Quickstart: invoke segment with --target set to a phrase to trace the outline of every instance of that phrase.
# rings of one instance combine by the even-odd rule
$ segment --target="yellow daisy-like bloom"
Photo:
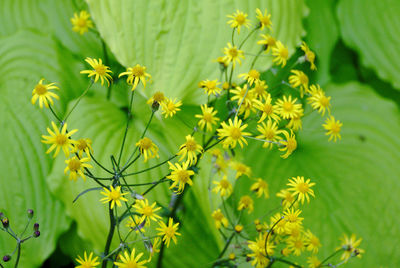
[[[253,95],[259,100],[261,100],[268,97],[267,96],[270,94],[266,91],[268,87],[268,86],[265,81],[263,81],[259,80],[261,81],[256,81],[254,87],[250,90]]]
[[[232,46],[230,42],[229,44],[228,42],[227,47],[224,48],[224,54],[225,54],[224,58],[223,58],[226,63],[229,64],[232,62],[233,66],[234,69],[237,61],[240,65],[241,63],[240,57],[244,59],[244,55],[243,51],[238,49],[237,46]]]
[[[301,255],[302,251],[306,250],[305,249],[305,243],[304,238],[303,236],[300,236],[296,237],[289,237],[287,240],[288,249],[292,251],[294,255],[298,256]]]
[[[262,178],[257,178],[257,182],[254,183],[250,188],[250,190],[256,192],[256,195],[259,199],[264,193],[264,196],[266,199],[269,198],[268,183],[261,179]]]
[[[250,196],[246,195],[242,196],[239,202],[238,209],[240,211],[244,209],[248,209],[248,213],[250,214],[254,209],[254,204],[253,200]]]
[[[49,102],[52,106],[54,103],[52,98],[59,100],[59,96],[49,90],[55,89],[59,90],[59,88],[53,83],[47,84],[43,84],[44,79],[42,78],[32,91],[32,96],[31,103],[34,105],[39,98],[39,107],[43,109],[43,103],[46,108],[50,107],[49,106]]]
[[[147,261],[148,262],[149,262],[153,259],[151,258],[156,254],[154,253],[159,253],[160,251],[161,242],[161,238],[160,237],[156,237],[153,242],[153,244],[150,243],[149,247],[150,255]]]
[[[74,17],[72,18],[70,18],[71,24],[73,25],[72,30],[75,32],[79,32],[80,36],[89,31],[89,28],[93,28],[93,23],[90,19],[90,14],[86,11],[82,10],[84,11],[80,11],[79,15],[79,17],[77,13],[74,13]]]
[[[286,232],[286,227],[287,221],[284,216],[282,219],[282,215],[280,213],[276,213],[275,215],[270,218],[271,224],[270,222],[271,229],[273,225],[274,226],[275,226],[273,230],[278,234],[285,234]]]
[[[74,268],[93,268],[100,264],[100,262],[97,262],[98,257],[97,256],[93,258],[93,252],[90,253],[88,258],[86,251],[84,253],[84,258],[78,255],[78,258],[74,259],[81,265],[79,265]]]
[[[245,26],[245,27],[249,28],[250,24],[250,20],[246,18],[249,15],[238,10],[237,9],[235,14],[234,12],[232,15],[227,15],[228,18],[230,18],[232,19],[227,22],[228,25],[229,23],[232,28],[237,28],[238,32],[239,35],[241,26]]]
[[[358,248],[362,241],[362,238],[357,239],[355,234],[353,234],[349,237],[345,234],[341,239],[340,237],[341,244],[342,245],[335,250],[343,249],[344,251],[342,255],[341,256],[341,260],[347,261],[352,255],[361,258],[361,254],[363,254],[365,250]]]
[[[288,208],[285,212],[284,210],[284,216],[287,222],[285,228],[290,231],[291,228],[298,227],[302,222],[304,218],[298,216],[301,214],[301,210],[297,209],[295,212],[293,208],[289,209]]]
[[[88,138],[82,138],[77,140],[74,146],[75,148],[74,152],[76,153],[76,151],[81,159],[82,156],[84,151],[88,157],[90,158],[90,152],[94,152],[93,151],[91,144],[92,144],[92,140]]]
[[[159,104],[162,104],[166,99],[165,95],[163,95],[165,94],[159,91],[158,91],[156,92],[155,92],[153,96],[147,101],[148,102],[146,103],[151,105],[155,102]]]
[[[46,155],[55,149],[55,153],[54,153],[53,157],[56,157],[61,149],[62,149],[66,157],[68,157],[70,153],[70,150],[72,150],[75,148],[73,146],[76,142],[69,138],[79,130],[75,129],[67,133],[67,123],[65,123],[60,131],[54,122],[51,122],[53,128],[53,132],[50,128],[47,128],[47,132],[51,135],[49,136],[42,135],[43,141],[42,139],[42,143],[48,144],[52,144],[46,152]]]
[[[269,118],[266,125],[264,121],[259,125],[257,125],[257,130],[262,134],[255,137],[261,139],[265,140],[264,145],[263,143],[263,148],[272,148],[274,143],[279,143],[277,142],[283,138],[278,135],[283,133],[286,131],[280,130],[278,129],[278,125],[270,119]]]
[[[226,228],[228,225],[228,220],[223,214],[220,209],[218,209],[214,211],[213,210],[212,217],[215,221],[215,225],[217,229],[220,229],[222,225]]]
[[[162,114],[164,114],[166,119],[168,117],[173,117],[177,112],[181,110],[179,107],[182,105],[182,102],[175,99],[174,100],[167,98],[166,99],[162,104]]]
[[[203,104],[205,105],[201,105],[201,109],[202,113],[201,115],[199,114],[195,115],[195,117],[200,119],[198,123],[199,126],[202,131],[205,127],[208,132],[212,131],[213,125],[216,125],[218,120],[220,119],[214,115],[218,114],[216,110],[215,112],[213,107],[208,107],[207,104]]]
[[[293,205],[293,207],[296,207],[298,204],[298,202],[297,202],[293,204],[294,200],[295,202],[295,197],[293,193],[286,189],[282,189],[281,191],[276,194],[276,196],[282,198],[282,205],[285,209]]]
[[[292,75],[289,76],[289,82],[293,88],[298,87],[300,88],[300,93],[302,99],[304,95],[304,94],[309,92],[308,86],[309,80],[308,76],[303,72],[299,70],[291,70]]]
[[[304,115],[304,111],[305,110],[301,109],[299,115],[294,117],[295,118],[291,118],[289,122],[286,126],[289,130],[290,129],[294,131],[298,131],[296,130],[302,129],[302,119],[301,119]]]
[[[213,188],[212,191],[218,194],[220,191],[220,194],[223,198],[223,196],[227,196],[227,197],[232,193],[233,189],[232,185],[227,178],[226,174],[219,182],[217,181],[213,181],[213,185],[214,184],[217,186]]]
[[[189,164],[190,165],[195,164],[197,161],[197,154],[203,152],[203,150],[202,146],[198,144],[192,135],[188,135],[185,137],[186,141],[186,142],[180,146],[179,150],[180,151],[176,154],[181,156],[179,160],[180,161],[182,161],[187,155],[187,160]]]
[[[194,175],[194,171],[188,169],[189,162],[183,162],[181,167],[180,163],[175,163],[175,165],[170,162],[168,162],[170,170],[172,170],[171,175],[167,176],[167,178],[172,180],[173,182],[174,183],[170,186],[170,190],[176,187],[179,188],[174,192],[181,193],[184,189],[185,185],[187,184],[191,186],[193,185],[193,183],[190,177],[190,176]]]
[[[285,159],[290,155],[291,155],[294,150],[296,150],[297,146],[297,141],[296,141],[294,133],[291,131],[290,136],[289,133],[286,131],[283,132],[285,139],[280,140],[279,143],[283,145],[283,147],[278,149],[281,151],[286,151],[286,153],[282,155],[280,156]]]
[[[269,260],[266,256],[266,252],[270,256],[274,254],[274,249],[276,246],[272,243],[268,241],[269,243],[265,242],[267,234],[267,233],[262,234],[260,233],[258,237],[255,241],[246,241],[248,242],[248,246],[252,253],[246,255],[249,257],[253,259],[254,260],[250,263],[254,266],[258,268],[265,267],[269,264]],[[267,239],[270,239],[270,235],[269,238]]]
[[[264,13],[264,15],[258,7],[256,10],[257,17],[256,15],[256,17],[260,22],[260,26],[262,31],[264,28],[265,27],[271,29],[272,23],[271,18],[271,14],[268,14],[267,9],[265,9]]]
[[[243,77],[243,79],[247,81],[250,85],[251,86],[256,82],[260,82],[260,74],[257,70],[253,69],[247,73],[239,74],[238,76],[239,78]]]
[[[127,83],[132,86],[132,91],[135,90],[139,83],[140,82],[142,82],[144,89],[146,86],[146,81],[148,81],[151,79],[151,75],[147,73],[146,72],[146,67],[139,64],[135,65],[137,66],[127,68],[126,72],[121,73],[118,77],[119,77],[127,75]]]
[[[321,262],[316,256],[311,256],[307,258],[307,263],[309,264],[309,268],[320,268],[322,263]]]
[[[129,228],[133,229],[137,232],[135,233],[145,233],[145,228],[144,230],[145,222],[142,216],[134,215],[134,217],[129,217],[128,221],[125,226]]]
[[[147,267],[143,265],[147,263],[147,260],[138,261],[140,260],[140,259],[143,255],[143,253],[140,253],[135,256],[135,248],[133,248],[130,255],[128,251],[124,251],[124,254],[119,254],[119,258],[121,262],[114,262],[114,266],[115,265],[121,268],[145,268]]]
[[[334,120],[336,119],[332,116],[331,116],[326,119],[325,124],[322,124],[326,131],[327,129],[326,135],[329,135],[329,141],[334,140],[334,142],[336,142],[338,138],[340,140],[341,138],[340,131],[343,124],[338,120]]]
[[[159,150],[157,146],[152,142],[152,140],[146,137],[144,137],[136,143],[136,147],[137,145],[141,154],[144,155],[144,162],[146,162],[149,160],[147,159],[157,158],[155,157],[159,158],[158,151]]]
[[[220,66],[220,68],[222,71],[228,66],[228,62],[227,64],[223,56],[222,56],[218,57],[218,58],[214,60],[214,62],[218,62]]]
[[[250,90],[249,91],[246,83],[242,88],[238,86],[230,92],[234,95],[231,98],[232,101],[237,101],[238,105],[242,104],[243,105],[252,105],[255,100],[255,96],[253,94]]]
[[[259,123],[263,121],[268,118],[269,120],[271,119],[277,122],[281,121],[280,120],[277,109],[276,110],[277,106],[272,105],[272,99],[269,93],[267,93],[267,95],[265,98],[265,102],[261,102],[260,100],[255,100],[254,103],[254,107],[258,110],[262,112],[261,116],[258,122]]]
[[[70,159],[64,161],[67,165],[65,169],[64,170],[64,174],[67,174],[68,169],[70,171],[69,180],[72,180],[77,181],[77,177],[82,177],[83,180],[86,181],[86,178],[83,172],[84,168],[94,168],[91,166],[92,165],[85,163],[90,161],[90,158],[83,158],[79,159],[79,158],[75,156]]]
[[[97,82],[100,77],[101,83],[102,86],[106,80],[108,86],[110,86],[110,81],[112,81],[112,76],[108,73],[112,73],[112,72],[109,67],[103,64],[101,59],[98,59],[98,60],[87,57],[85,60],[93,69],[94,70],[84,70],[79,73],[84,74],[88,74],[88,78],[94,76],[94,82]]]
[[[276,41],[276,46],[272,48],[272,54],[275,58],[272,61],[278,65],[282,65],[283,68],[286,64],[289,54],[288,48],[283,45],[280,41]]]
[[[264,49],[267,54],[269,50],[275,47],[276,47],[277,41],[275,38],[270,35],[262,34],[260,35],[262,39],[257,42],[257,44],[265,46],[264,47]]]
[[[114,189],[114,188],[111,184],[110,189],[110,190],[106,188],[103,188],[104,191],[101,192],[101,194],[107,196],[99,200],[105,203],[111,202],[111,209],[113,209],[116,203],[119,208],[122,204],[121,203],[121,201],[128,201],[127,199],[122,196],[129,194],[127,193],[122,193],[120,192],[121,188],[122,187],[118,186]]]
[[[293,192],[293,195],[296,196],[298,195],[298,200],[303,204],[305,199],[306,201],[307,199],[307,203],[309,203],[309,195],[310,195],[315,198],[314,193],[314,191],[310,188],[315,185],[315,183],[311,183],[309,178],[305,181],[303,176],[297,176],[289,180],[288,186],[292,186],[288,190]]]
[[[317,238],[314,234],[313,235],[309,229],[305,234],[305,238],[306,247],[308,251],[312,251],[313,255],[314,254],[318,253],[319,247],[321,247],[322,246],[318,237]]]
[[[158,215],[155,213],[161,209],[160,207],[156,207],[156,202],[155,202],[151,205],[149,205],[149,203],[147,199],[143,199],[145,200],[136,200],[135,204],[131,207],[135,208],[136,212],[142,215],[140,219],[140,222],[146,221],[146,225],[149,226],[151,221],[159,222],[157,221],[162,218]]]
[[[219,95],[221,93],[221,89],[217,87],[219,86],[218,85],[222,84],[216,80],[207,80],[209,79],[202,81],[199,83],[200,87],[204,89],[205,93],[207,93],[207,95],[211,95],[211,94],[215,95]]]
[[[242,176],[243,175],[247,175],[245,176],[250,177],[251,175],[251,168],[248,166],[240,162],[236,161],[234,162],[232,162],[231,165],[232,169],[236,171],[235,179],[236,177],[236,179]]]
[[[159,223],[160,228],[156,228],[156,230],[161,231],[157,234],[164,237],[162,239],[168,248],[169,246],[171,238],[172,239],[176,245],[177,241],[177,240],[176,236],[180,236],[181,234],[177,232],[179,224],[179,222],[175,224],[174,225],[173,220],[174,219],[170,218],[169,219],[168,225],[161,221]]]
[[[297,117],[301,114],[302,110],[302,105],[300,104],[296,104],[297,98],[294,98],[292,101],[292,96],[287,97],[283,95],[283,99],[279,99],[276,103],[276,109],[277,111],[283,119],[291,119]]]
[[[315,59],[315,55],[314,52],[311,51],[305,42],[303,42],[301,46],[301,49],[304,51],[305,55],[305,59],[310,62],[311,66],[310,67],[311,70],[315,70],[317,69],[314,63]]]
[[[324,92],[318,84],[316,85],[311,85],[310,88],[310,92],[311,96],[307,99],[308,103],[311,104],[312,108],[320,113],[324,116],[326,109],[330,115],[330,106],[331,108],[330,101],[331,97],[327,97]]]
[[[247,145],[247,142],[243,136],[247,136],[246,135],[250,136],[252,134],[247,132],[243,132],[246,128],[249,125],[245,124],[242,125],[242,120],[235,117],[233,122],[230,118],[228,122],[230,124],[229,125],[224,122],[221,123],[222,128],[217,130],[219,138],[220,139],[224,139],[223,143],[223,147],[226,148],[235,148],[238,142],[243,149],[243,143]]]

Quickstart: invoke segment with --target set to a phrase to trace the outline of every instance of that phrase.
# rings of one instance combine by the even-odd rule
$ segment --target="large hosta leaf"
[[[188,98],[192,101],[201,97],[196,89],[199,81],[205,79],[216,79],[220,77],[218,65],[211,61],[222,54],[222,49],[231,38],[231,29],[226,23],[228,19],[225,15],[233,13],[237,9],[247,12],[255,25],[255,10],[258,6],[263,10],[267,7],[272,16],[274,30],[273,34],[281,40],[293,51],[295,45],[300,43],[300,37],[302,33],[302,26],[301,22],[305,9],[303,1],[263,1],[259,0],[249,1],[230,0],[216,1],[211,0],[197,1],[180,1],[176,0],[160,1],[128,1],[124,0],[110,1],[98,1],[88,0],[91,13],[102,36],[120,63],[126,67],[135,65],[139,63],[148,67],[148,72],[152,74],[154,83],[151,90],[164,90],[172,97]],[[254,42],[259,38],[259,34],[255,34],[243,48],[251,54],[257,53],[260,47]],[[265,70],[271,63],[270,58],[263,57],[259,62],[258,68]],[[252,60],[248,60],[237,72],[247,72]],[[243,40],[249,30],[242,30],[239,39]],[[245,56],[251,58],[251,55]]]
[[[399,253],[395,250],[397,242],[392,238],[398,236],[399,230],[396,219],[400,211],[399,199],[400,185],[399,181],[400,171],[398,160],[400,156],[400,145],[398,137],[400,130],[400,120],[398,109],[395,104],[379,97],[368,87],[353,82],[342,86],[332,84],[326,88],[328,94],[333,96],[333,114],[343,122],[342,140],[337,143],[329,143],[323,133],[320,116],[316,115],[305,119],[304,129],[299,136],[299,149],[286,160],[279,159],[276,152],[270,152],[260,149],[259,144],[253,144],[246,153],[250,156],[248,162],[253,168],[256,175],[261,176],[267,180],[273,193],[284,187],[290,177],[299,175],[308,177],[315,181],[316,198],[312,200],[310,205],[304,206],[305,225],[310,227],[320,237],[323,244],[320,256],[325,258],[339,243],[338,238],[343,233],[354,233],[364,238],[361,248],[367,251],[361,260],[351,260],[351,267],[361,267],[396,266],[400,257]],[[258,202],[258,215],[264,214],[269,208],[273,208],[279,201],[274,198],[269,201]],[[244,179],[240,189],[248,189],[249,182]]]
[[[35,220],[40,223],[42,233],[41,237],[24,244],[21,262],[21,267],[38,267],[43,260],[54,250],[57,237],[69,227],[69,221],[65,215],[63,206],[48,190],[45,178],[50,171],[52,164],[51,156],[45,154],[46,146],[41,143],[41,134],[45,133],[51,115],[47,109],[41,110],[30,103],[31,93],[36,83],[43,77],[48,81],[57,82],[61,90],[59,94],[62,99],[69,99],[78,93],[82,81],[77,71],[81,68],[81,64],[71,59],[70,54],[64,51],[61,57],[57,43],[52,39],[46,36],[28,31],[22,31],[8,37],[0,39],[0,64],[2,68],[2,75],[0,79],[0,126],[1,130],[0,139],[0,167],[2,174],[0,181],[1,211],[6,213],[11,219],[13,228],[21,233],[27,220],[26,209],[31,208],[35,210]],[[12,253],[14,245],[13,241],[3,233],[0,233],[0,254]],[[56,104],[59,112],[63,111],[61,102]],[[73,79],[75,87],[70,84]]]
[[[379,1],[369,0],[365,1],[361,0],[341,0],[338,6],[338,16],[344,41],[351,47],[360,52],[363,64],[376,71],[380,78],[391,83],[398,89],[400,89],[400,63],[398,60],[400,53],[398,49],[398,44],[400,41],[398,33],[398,27],[400,23],[400,18],[398,15],[400,11],[400,2],[395,0],[385,0]]]

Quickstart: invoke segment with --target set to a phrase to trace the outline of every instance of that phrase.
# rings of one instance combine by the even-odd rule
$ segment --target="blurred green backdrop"
[[[326,256],[335,248],[342,233],[355,233],[363,238],[362,248],[367,251],[361,260],[352,260],[348,267],[394,267],[399,263],[400,253],[396,249],[400,228],[396,220],[400,211],[400,166],[400,115],[398,105],[400,101],[400,39],[398,33],[400,25],[400,2],[395,0],[279,0],[203,0],[199,1],[157,0],[146,1],[132,0],[0,0],[0,138],[0,210],[10,218],[15,229],[22,230],[26,221],[26,208],[35,209],[35,218],[41,225],[42,237],[24,244],[21,267],[40,267],[45,261],[55,267],[68,263],[85,249],[101,252],[108,226],[107,217],[96,193],[89,193],[73,205],[72,200],[82,190],[91,186],[89,182],[72,183],[63,175],[64,163],[60,157],[53,161],[40,139],[51,119],[50,114],[30,104],[31,91],[41,77],[60,83],[60,99],[55,110],[63,115],[88,84],[88,79],[78,73],[83,69],[85,57],[104,58],[101,39],[97,34],[90,32],[82,36],[71,30],[70,19],[74,13],[84,9],[89,11],[107,48],[112,70],[116,72],[137,63],[145,64],[155,81],[135,102],[133,128],[128,139],[129,145],[133,147],[150,114],[143,100],[157,90],[163,90],[168,96],[180,98],[186,104],[180,116],[190,123],[195,111],[191,105],[201,103],[202,97],[196,85],[202,79],[219,75],[212,60],[221,54],[221,49],[230,38],[230,30],[226,23],[226,15],[237,9],[246,11],[253,20],[255,8],[267,8],[272,14],[274,31],[293,53],[303,38],[317,54],[318,72],[311,78],[321,85],[332,98],[333,110],[337,118],[344,122],[342,140],[336,144],[328,143],[321,128],[322,118],[307,116],[299,136],[299,148],[288,160],[281,160],[276,151],[269,152],[252,143],[245,150],[247,164],[251,165],[255,175],[264,178],[270,185],[271,196],[284,185],[289,177],[300,175],[309,177],[316,181],[316,198],[304,210],[307,225],[322,239],[323,247],[320,256]],[[207,187],[206,171],[202,171],[184,201],[182,237],[177,246],[167,249],[165,267],[205,267],[212,262],[223,245],[213,225]],[[115,83],[111,101],[105,101],[106,88],[96,85],[67,122],[79,130],[79,137],[91,137],[96,156],[105,162],[118,150],[126,120],[124,109],[128,106],[128,89],[121,83]],[[183,140],[184,135],[190,131],[181,121],[158,120],[149,133],[159,146],[161,159],[168,157]],[[167,188],[160,187],[148,198],[164,204],[171,195]],[[0,254],[11,253],[15,242],[0,232]],[[273,197],[266,204],[256,206],[255,216],[245,219],[250,222],[269,206],[274,207],[278,200]],[[164,173],[165,168],[134,179],[140,181],[150,181]],[[270,59],[260,61],[257,68],[264,71],[271,65]],[[257,38],[255,35],[244,50],[251,51]],[[249,185],[244,181],[234,187],[239,192]],[[264,73],[267,78],[274,80],[270,73]],[[143,169],[145,163],[132,169]]]

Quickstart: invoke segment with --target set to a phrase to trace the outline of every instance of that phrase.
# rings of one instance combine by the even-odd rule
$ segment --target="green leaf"
[[[2,131],[0,141],[0,166],[3,176],[0,182],[1,209],[10,219],[12,228],[17,232],[21,233],[27,221],[26,210],[32,208],[35,212],[34,221],[40,223],[41,237],[23,243],[20,267],[38,267],[50,254],[55,248],[56,240],[61,233],[68,229],[70,222],[65,215],[63,205],[48,190],[45,178],[52,168],[52,157],[44,153],[48,147],[41,143],[41,134],[45,134],[51,118],[50,112],[46,109],[42,110],[30,103],[31,93],[35,85],[42,77],[46,78],[46,82],[58,82],[60,89],[59,94],[62,100],[71,98],[79,88],[79,84],[81,80],[74,71],[81,64],[74,61],[69,57],[69,53],[64,51],[62,55],[58,54],[58,47],[55,41],[47,36],[28,31],[20,31],[15,34],[5,38],[0,38],[0,64],[2,68],[2,75],[0,79],[0,127]],[[15,241],[1,231],[0,238],[0,255],[10,254],[14,249]],[[57,110],[62,111],[62,103],[56,102]],[[76,88],[70,87],[70,80],[74,80]],[[28,227],[27,235],[32,233],[32,226]],[[64,62],[60,66],[60,60]]]
[[[351,259],[351,267],[377,267],[381,265],[390,267],[395,266],[400,256],[395,250],[398,241],[392,238],[398,235],[398,224],[395,218],[400,212],[398,196],[400,185],[398,179],[400,172],[398,161],[400,154],[400,145],[398,137],[400,130],[400,116],[395,104],[380,97],[367,86],[354,82],[340,86],[333,84],[326,87],[327,94],[332,96],[333,110],[335,117],[343,122],[342,140],[336,143],[328,142],[321,126],[322,120],[317,114],[304,118],[303,130],[298,137],[298,150],[286,160],[279,159],[277,152],[260,149],[260,144],[253,144],[245,153],[249,156],[247,163],[251,165],[256,176],[262,176],[269,184],[272,198],[267,201],[257,201],[255,205],[258,217],[275,207],[279,202],[274,193],[287,186],[288,179],[294,176],[304,176],[316,182],[315,190],[316,198],[308,205],[304,205],[304,225],[312,230],[321,240],[323,246],[318,256],[322,259],[329,255],[339,244],[338,238],[344,233],[354,233],[364,239],[361,246],[366,252],[361,259]],[[251,182],[243,179],[241,184],[235,187],[240,192],[248,191]]]
[[[384,0],[380,1],[368,0],[343,0],[339,2],[337,12],[343,38],[345,43],[360,53],[362,63],[367,67],[372,69],[377,73],[380,78],[393,84],[395,88],[400,89],[400,62],[397,60],[400,56],[400,52],[398,48],[399,39],[398,34],[398,26],[400,23],[400,18],[398,15],[400,11],[400,2],[393,0]]]
[[[256,25],[255,8],[266,9],[272,14],[273,28],[273,33],[293,51],[295,46],[299,44],[302,33],[302,25],[301,21],[305,12],[303,1],[294,1],[287,0],[275,2],[256,0],[250,2],[229,0],[217,1],[208,0],[200,1],[180,1],[176,0],[162,1],[99,1],[87,0],[92,15],[102,36],[119,62],[128,68],[137,64],[145,65],[152,76],[154,82],[146,92],[153,92],[158,89],[166,92],[168,96],[187,100],[191,102],[197,102],[203,99],[203,95],[198,93],[197,86],[198,82],[205,79],[218,79],[220,75],[218,65],[212,60],[222,55],[222,49],[231,39],[232,31],[228,24],[226,15],[231,14],[237,9],[248,13],[253,25]],[[248,53],[256,54],[261,47],[254,42],[259,39],[259,32],[251,37],[243,48]],[[263,57],[255,67],[265,71],[271,64],[271,57]],[[250,59],[235,71],[234,79],[240,73],[247,72],[251,62]],[[249,30],[243,28],[236,43],[244,39]]]
[[[333,11],[336,4],[333,0],[320,1],[316,0],[307,0],[306,3],[310,11],[309,15],[305,20],[305,28],[307,32],[306,40],[312,51],[315,51],[317,60],[317,79],[321,85],[327,83],[330,79],[329,71],[331,55],[334,48],[335,44],[339,37],[339,32],[334,12]]]

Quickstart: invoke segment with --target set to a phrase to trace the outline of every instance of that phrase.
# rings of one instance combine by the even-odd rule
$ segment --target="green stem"
[[[173,156],[162,162],[154,166],[147,168],[146,169],[131,173],[124,175],[125,176],[130,176],[140,174],[148,171],[163,165],[168,162],[175,158],[176,157],[178,156],[176,155]]]
[[[115,229],[115,220],[114,216],[113,209],[111,209],[111,203],[110,201],[109,208],[110,226],[104,251],[104,255],[107,256],[109,253],[109,251],[114,233]],[[102,262],[102,268],[107,268],[107,265],[108,259],[104,259]]]
[[[131,111],[133,102],[134,92],[136,91],[132,91],[130,101],[130,103],[127,116],[127,122],[124,134],[123,140],[121,146],[119,155],[118,160],[118,166],[119,166],[122,155],[122,154],[124,147],[128,131],[132,115]]]
[[[65,122],[76,107],[84,96],[85,96],[93,84],[94,82],[92,79],[89,85],[83,93],[79,96],[78,100],[77,100],[72,108],[63,121]]]
[[[246,37],[241,43],[242,44],[240,44],[238,49],[240,50],[241,48],[251,35],[258,29],[259,29],[258,27],[256,28],[254,28]]]
[[[335,256],[335,255],[343,250],[342,248],[341,248],[337,250],[327,257],[321,262],[321,266],[330,259]]]
[[[14,267],[17,268],[19,263],[21,252],[21,245],[20,241],[18,241],[17,246],[17,257],[16,262]]]
[[[62,121],[55,112],[51,106],[50,104],[49,107],[49,108],[52,113],[54,116],[59,122],[60,124]]]

